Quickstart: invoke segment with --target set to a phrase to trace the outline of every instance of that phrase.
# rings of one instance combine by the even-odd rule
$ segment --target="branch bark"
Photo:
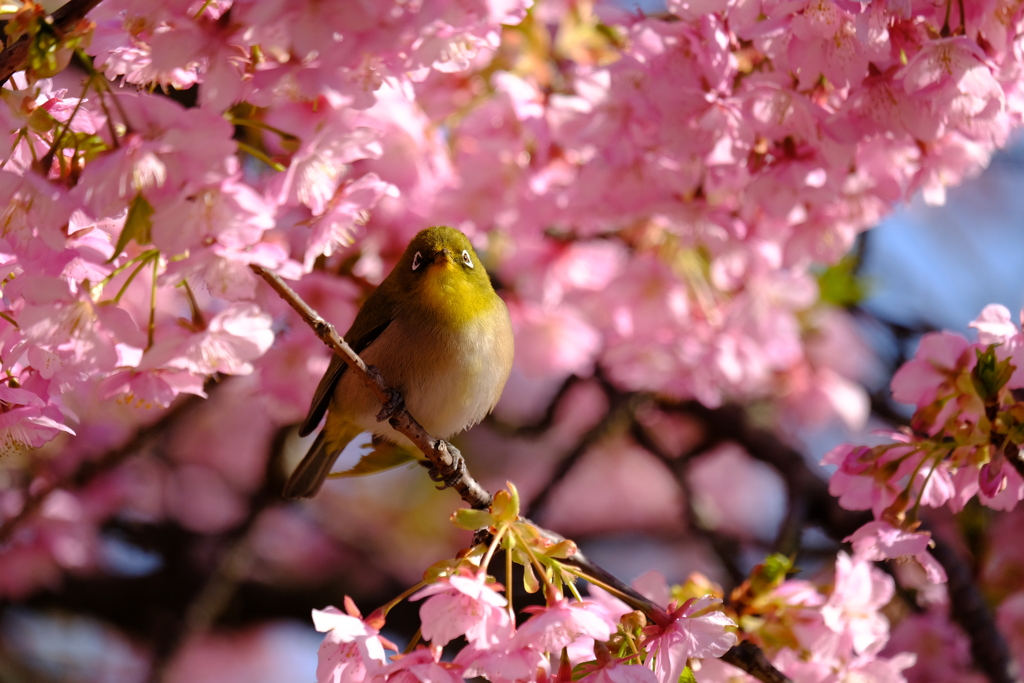
[[[30,41],[27,36],[23,36],[0,52],[0,86],[4,83],[15,73],[25,68],[26,61],[29,53]],[[87,13],[97,6],[102,0],[72,0],[56,10],[51,16],[52,24],[55,30],[62,32],[66,31],[85,17]]]
[[[945,570],[948,578],[947,589],[949,593],[950,617],[960,625],[969,637],[973,662],[992,683],[1012,683],[1019,680],[1010,656],[1007,643],[997,627],[992,612],[974,579],[970,567],[951,545],[937,538],[931,553]]]
[[[592,427],[584,433],[575,447],[561,458],[556,465],[554,472],[541,489],[534,496],[525,507],[524,516],[532,517],[542,510],[553,493],[575,466],[590,449],[622,425],[632,422],[635,412],[643,402],[648,399],[648,395],[637,393],[627,394],[608,392],[610,405],[606,414]]]

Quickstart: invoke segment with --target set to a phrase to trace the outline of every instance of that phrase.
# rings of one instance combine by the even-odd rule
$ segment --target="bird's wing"
[[[351,327],[346,334],[346,340],[356,353],[360,353],[373,343],[390,324],[394,318],[394,307],[391,299],[383,286],[374,291],[363,305]],[[307,416],[300,427],[299,436],[306,436],[314,431],[323,417],[330,403],[335,387],[347,368],[346,362],[338,355],[334,353],[327,370],[321,379],[315,392]]]

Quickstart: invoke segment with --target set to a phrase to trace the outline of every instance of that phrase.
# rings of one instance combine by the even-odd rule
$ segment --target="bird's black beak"
[[[439,264],[447,262],[450,263],[454,263],[455,259],[453,252],[447,248],[443,248],[434,254],[432,260],[432,264]]]

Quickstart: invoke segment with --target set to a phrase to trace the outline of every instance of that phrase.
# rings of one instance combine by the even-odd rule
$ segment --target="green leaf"
[[[690,667],[688,665],[683,671],[680,676],[679,683],[698,683]]]
[[[453,523],[466,530],[474,531],[496,525],[495,520],[493,515],[487,511],[464,508],[456,511],[452,516]]]
[[[497,491],[492,500],[491,509],[497,519],[502,522],[513,522],[518,518],[520,509],[518,492],[512,483],[508,482],[509,489]]]
[[[766,558],[763,564],[758,567],[762,579],[771,586],[774,587],[781,583],[794,569],[793,560],[789,557],[779,553],[774,553]]]
[[[857,259],[851,256],[847,256],[834,265],[826,269],[818,275],[818,282],[821,300],[830,303],[843,307],[857,304],[864,299],[867,293],[863,279],[856,274]]]
[[[571,676],[571,681],[577,681],[591,674],[597,667],[595,660],[589,660],[591,661],[582,662],[578,664],[573,668]]]
[[[550,558],[565,559],[577,553],[577,546],[573,541],[566,539],[544,550],[543,554]]]
[[[418,460],[418,458],[408,450],[394,444],[382,442],[374,446],[373,450],[361,457],[359,461],[351,468],[342,472],[329,474],[328,478],[346,478],[369,475],[388,470]]]
[[[532,594],[538,592],[540,585],[539,581],[534,571],[532,564],[527,562],[523,564],[524,570],[524,588],[528,594]]]
[[[113,255],[108,263],[113,262],[124,250],[130,241],[134,240],[141,247],[151,242],[151,233],[153,208],[140,193],[134,198],[128,212],[123,230],[119,236]]]
[[[971,374],[972,382],[980,397],[987,403],[996,401],[999,393],[1009,380],[1016,368],[1010,362],[1009,358],[999,361],[996,356],[995,349],[997,345],[992,344],[984,352],[976,349],[977,363]]]
[[[63,149],[75,149],[80,154],[84,156],[85,162],[93,159],[101,153],[110,149],[110,147],[99,135],[73,131],[65,134],[64,141],[61,145]]]

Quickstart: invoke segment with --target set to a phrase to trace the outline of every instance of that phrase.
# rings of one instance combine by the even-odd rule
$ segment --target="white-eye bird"
[[[491,411],[499,399],[513,364],[513,332],[507,308],[495,291],[467,236],[453,228],[441,226],[425,229],[415,236],[392,271],[366,300],[344,338],[366,363],[377,367],[387,384],[401,393],[410,414],[435,438],[445,439],[479,422]],[[391,428],[387,421],[376,421],[382,404],[336,354],[318,386],[299,434],[309,435],[327,412],[326,424],[285,485],[283,495],[292,499],[313,497],[321,487],[342,449],[361,432],[368,431],[387,441],[414,448],[408,439]]]

